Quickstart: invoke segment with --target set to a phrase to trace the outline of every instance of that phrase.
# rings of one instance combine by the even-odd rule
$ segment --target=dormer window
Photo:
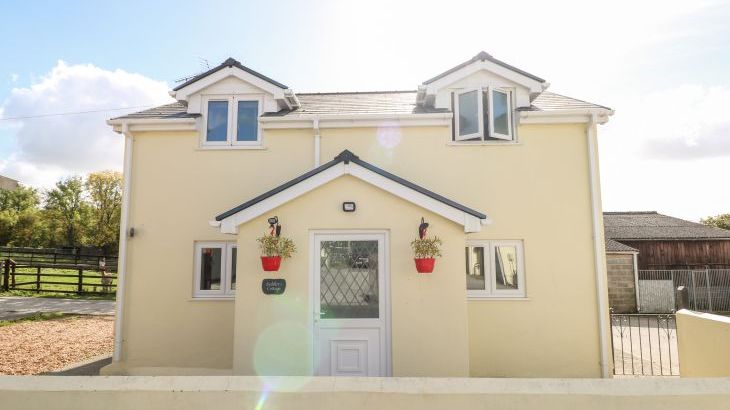
[[[454,114],[455,120],[454,141],[494,141],[505,140],[510,141],[514,140],[514,130],[512,116],[513,105],[512,90],[493,87],[483,87],[456,92],[454,96]]]
[[[262,110],[261,98],[256,96],[247,96],[219,97],[210,96],[206,100],[205,119],[206,126],[201,145],[208,146],[253,146],[260,145],[261,139],[258,119]]]

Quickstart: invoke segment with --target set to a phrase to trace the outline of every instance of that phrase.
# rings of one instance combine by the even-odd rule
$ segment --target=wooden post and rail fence
[[[2,283],[0,288],[5,292],[15,290],[19,291],[100,295],[108,295],[116,293],[117,269],[117,256],[81,252],[72,250],[0,247],[0,267],[2,267]]]

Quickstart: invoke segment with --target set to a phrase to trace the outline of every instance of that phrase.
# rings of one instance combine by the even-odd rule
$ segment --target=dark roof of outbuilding
[[[376,91],[372,92],[302,93],[296,93],[302,107],[298,109],[264,114],[263,117],[280,117],[290,115],[389,115],[410,114],[447,113],[452,112],[447,109],[429,109],[417,106],[416,101],[416,91]],[[588,108],[606,109],[606,107],[579,100],[545,91],[534,100],[529,110],[536,111],[556,111],[569,109]],[[147,118],[181,118],[195,116],[199,114],[186,114],[187,107],[182,103],[178,102],[115,118],[116,119]]]
[[[525,76],[539,82],[545,82],[545,80],[518,68],[496,59],[484,51],[483,50],[469,60],[462,63],[430,79],[423,82],[424,85],[429,84],[477,61],[489,61]]]
[[[246,72],[283,89],[288,89],[287,86],[247,67],[243,65],[238,61],[232,58],[228,58],[221,64],[207,71],[197,75],[191,78],[173,89],[174,92],[185,87],[226,67],[236,67]]]
[[[721,239],[730,239],[730,231],[701,224],[661,214],[655,211],[641,211],[637,212],[604,212],[604,226],[606,238],[621,240],[672,240]]]
[[[215,217],[215,221],[220,221],[252,206],[310,178],[340,163],[354,163],[393,181],[456,209],[481,219],[487,219],[486,215],[433,192],[429,190],[386,171],[361,159],[349,150],[344,150],[332,160],[295,178],[233,208]]]
[[[638,250],[632,247],[619,242],[609,238],[605,238],[605,248],[606,252],[639,252]]]

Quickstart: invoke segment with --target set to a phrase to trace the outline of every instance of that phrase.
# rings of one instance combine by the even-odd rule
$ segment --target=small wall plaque
[[[264,294],[269,295],[279,295],[284,293],[286,286],[286,279],[262,279],[262,290]]]

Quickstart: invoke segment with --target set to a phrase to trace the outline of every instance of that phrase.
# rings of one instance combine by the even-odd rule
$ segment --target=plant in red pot
[[[426,236],[428,225],[423,218],[419,227],[419,238],[412,240],[411,245],[415,255],[414,260],[418,273],[432,273],[435,265],[435,258],[441,256],[440,246],[442,245],[442,240],[435,236],[430,238]]]
[[[287,237],[280,237],[281,227],[278,223],[278,217],[269,218],[271,232],[267,235],[257,238],[261,252],[261,257],[262,267],[264,271],[278,271],[280,267],[282,259],[290,258],[296,251],[296,247],[293,241]]]

